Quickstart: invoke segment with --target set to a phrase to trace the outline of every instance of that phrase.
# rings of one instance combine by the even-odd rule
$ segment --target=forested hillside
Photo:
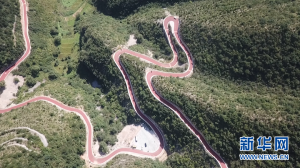
[[[22,137],[28,139],[27,147],[32,150],[31,152],[19,147],[15,146],[8,147],[7,145],[0,145],[0,167],[11,168],[34,167],[80,167],[85,163],[78,156],[84,153],[85,133],[84,125],[79,117],[74,114],[68,113],[60,110],[48,103],[42,102],[36,102],[22,108],[14,110],[8,113],[0,114],[1,127],[0,130],[0,139],[1,143],[9,140],[9,136],[14,137]],[[46,138],[49,145],[48,147],[44,147],[38,137],[29,133],[25,134],[27,130],[18,130],[14,136],[13,131],[9,134],[6,131],[17,127],[28,127],[42,133]]]
[[[151,51],[156,59],[170,60],[172,56],[162,28],[161,21],[168,13],[179,16],[181,23],[181,33],[183,40],[189,48],[195,60],[194,75],[188,79],[170,79],[154,78],[154,84],[162,95],[179,106],[205,136],[213,148],[223,157],[230,167],[299,167],[299,122],[300,46],[300,0],[265,0],[261,1],[209,0],[196,1],[178,0],[150,0],[146,1],[132,0],[92,0],[76,15],[71,15],[86,2],[81,0],[73,1],[49,0],[42,3],[38,0],[28,0],[30,5],[29,18],[29,26],[32,49],[31,55],[19,67],[14,73],[26,77],[25,85],[20,88],[17,94],[16,104],[38,95],[50,96],[70,106],[83,107],[90,117],[94,127],[95,139],[100,142],[107,153],[107,146],[115,143],[117,134],[125,124],[142,122],[134,112],[121,74],[111,58],[112,53],[124,46],[130,34],[134,34],[138,44],[128,48],[146,54]],[[149,91],[144,79],[145,67],[151,66],[129,56],[120,58],[128,73],[141,109],[155,121],[162,129],[167,142],[168,159],[166,165],[172,167],[214,167],[218,166],[215,160],[206,153],[200,143],[173,112],[155,100]],[[290,160],[283,162],[244,162],[239,160],[239,136],[262,136],[290,136]],[[0,0],[2,4],[0,8],[1,16],[0,61],[0,68],[4,67],[21,55],[23,50],[18,1],[13,2]],[[34,165],[33,159],[41,159],[43,165],[48,163],[60,167],[72,161],[74,167],[84,164],[78,160],[83,151],[82,123],[75,117],[67,121],[74,134],[63,137],[52,144],[65,143],[72,139],[78,139],[73,150],[69,148],[44,150],[36,155],[25,153],[20,161],[30,160],[28,166]],[[10,165],[10,160],[21,155],[17,153],[16,155],[6,155],[1,163],[6,166]],[[43,79],[47,81],[32,93],[28,93],[28,89]],[[95,78],[99,81],[101,88],[94,88],[89,85]],[[187,60],[179,49],[179,60],[182,65]],[[17,15],[15,33],[17,42],[14,46],[13,26]],[[167,71],[182,71],[178,69],[159,69]],[[48,109],[53,108],[40,104],[41,108]],[[90,4],[94,4],[98,8],[97,12]],[[54,114],[53,119],[59,116]],[[57,133],[54,138],[61,134]]]
[[[182,17],[182,37],[186,42],[194,56],[197,69],[212,74],[219,76],[225,76],[234,79],[238,79],[262,82],[270,86],[280,85],[298,89],[300,82],[300,7],[300,0],[252,1],[221,1],[213,3],[206,1],[184,5],[177,5],[173,8],[175,13]]]
[[[299,90],[300,70],[299,60],[300,40],[299,36],[300,0],[294,0],[236,1],[230,0],[214,1],[203,1],[172,3],[156,3],[144,2],[127,4],[122,1],[105,1],[103,9],[99,6],[101,1],[95,1],[99,12],[123,19],[119,20],[106,16],[105,24],[98,22],[93,25],[84,23],[90,16],[83,17],[81,23],[77,28],[81,33],[81,60],[99,80],[105,84],[104,89],[117,88],[122,80],[121,75],[113,64],[110,55],[114,52],[118,45],[123,45],[123,35],[118,39],[109,33],[104,35],[100,30],[113,23],[116,32],[121,34],[127,32],[127,38],[131,32],[138,38],[138,45],[129,48],[144,53],[148,49],[153,50],[155,58],[169,60],[170,53],[160,22],[168,12],[174,15],[179,15],[181,22],[181,36],[191,51],[195,61],[195,69],[193,77],[187,80],[177,79],[160,79],[155,82],[156,86],[164,96],[177,104],[192,120],[198,128],[206,136],[210,143],[224,158],[230,167],[296,167],[300,165],[297,157],[299,153],[299,136],[297,132],[299,115],[297,111],[299,102]],[[183,127],[174,114],[154,100],[147,88],[143,77],[146,64],[141,63],[131,58],[122,58],[122,62],[130,76],[139,104],[146,114],[153,118],[163,130],[167,139],[170,155],[167,164],[174,167],[198,167],[202,165],[210,167],[216,163],[212,160],[206,158],[202,148],[196,148],[197,140]],[[239,136],[272,136],[287,135],[292,137],[290,155],[293,159],[286,162],[241,162],[238,157],[239,151]],[[122,6],[124,8],[113,12],[111,9],[116,9]],[[116,92],[123,95],[124,91]],[[181,58],[181,63],[186,60]],[[130,8],[125,8],[126,4]],[[108,28],[107,32],[112,32]],[[115,45],[111,45],[113,40]]]
[[[20,57],[24,50],[23,42],[24,44],[24,42],[22,34],[22,30],[20,20],[20,9],[19,11],[20,6],[18,0],[6,1],[8,0],[0,0],[0,34],[0,73],[4,71],[10,64],[18,58]]]
[[[269,86],[280,85],[298,89],[300,82],[299,55],[300,45],[299,31],[300,27],[299,23],[300,11],[299,7],[300,1],[238,1],[224,0],[222,1],[202,1],[191,3],[181,3],[167,8],[172,14],[179,15],[181,19],[181,31],[182,37],[191,51],[194,57],[196,66],[196,71],[209,74],[226,77],[230,79],[237,79],[261,82]],[[154,5],[126,18],[130,23],[135,25],[144,38],[163,46],[165,42],[161,40],[164,36],[157,36],[157,31],[152,28],[156,25],[153,17],[158,8]]]
[[[300,96],[299,92],[288,91],[277,88],[270,88],[252,83],[243,83],[239,85],[227,80],[221,79],[211,76],[200,75],[196,78],[182,80],[174,78],[155,78],[154,83],[159,92],[167,99],[173,102],[181,108],[184,112],[202,132],[210,143],[221,155],[231,167],[251,167],[259,165],[267,167],[295,167],[300,166],[299,158],[300,152],[299,147],[300,141],[298,129],[300,127],[299,123],[300,115],[298,109],[300,109]],[[239,161],[239,137],[244,136],[254,136],[256,140],[261,135],[273,137],[283,135],[290,137],[289,152],[290,158],[289,162],[243,162]],[[265,152],[255,149],[253,153],[260,153],[264,154],[271,153],[277,154],[279,153],[284,154],[287,152],[273,152],[272,150]]]
[[[109,91],[109,95],[106,97],[112,97],[108,101],[118,101],[123,106],[122,110],[127,116],[128,123],[137,123],[140,121],[134,118],[135,114],[130,103],[128,107],[128,94],[121,74],[111,58],[111,55],[117,47],[113,47],[125,43],[124,37],[129,37],[129,32],[135,32],[136,30],[132,27],[110,17],[99,14],[95,14],[93,15],[84,15],[77,27],[81,32],[81,36],[80,47],[81,45],[80,61],[89,68],[92,73],[97,76],[102,85],[102,89],[106,92]],[[131,65],[136,65],[135,59],[129,61],[124,60],[124,64],[131,79],[134,86],[135,92],[141,102],[139,104],[146,114],[153,118],[160,126],[164,132],[169,146],[168,151],[170,155],[175,151],[181,151],[185,155],[177,155],[175,154],[170,157],[168,164],[175,167],[180,165],[190,167],[196,167],[199,165],[204,164],[209,167],[218,165],[217,164],[214,159],[207,155],[198,140],[191,134],[180,120],[168,109],[154,99],[148,89],[146,84],[143,79],[144,64],[139,64],[140,66],[136,67]],[[92,18],[94,22],[89,22]],[[155,43],[152,47],[156,48]],[[155,28],[159,29],[159,25]],[[154,30],[158,32],[162,30]],[[135,62],[134,64],[130,62]]]
[[[110,56],[113,52],[113,48],[117,47],[118,44],[125,44],[129,34],[127,27],[127,25],[121,22],[117,21],[110,17],[102,14],[92,14],[88,15],[83,15],[81,20],[76,26],[76,28],[79,32],[81,34],[80,39],[80,45],[81,49],[80,54],[81,55],[80,59],[93,73],[96,76],[100,79],[102,79],[101,83],[102,87],[105,91],[109,90],[113,84],[113,83],[119,86],[121,81],[123,85],[124,84],[122,79],[113,61]]]
[[[189,0],[142,0],[92,0],[92,3],[102,12],[107,15],[114,16],[112,17],[119,18],[123,18],[131,14],[135,13],[138,8],[142,6],[155,3],[156,4],[162,7],[166,7],[175,3],[180,2],[193,2]]]
[[[110,60],[111,47],[119,43],[125,43],[127,39],[127,28],[125,23],[120,25],[113,19],[109,19],[102,14],[103,18],[93,15],[94,11],[94,7],[82,0],[69,1],[53,0],[44,1],[36,0],[28,0],[29,6],[28,17],[29,15],[29,34],[31,42],[31,53],[28,58],[19,65],[18,69],[13,71],[13,75],[20,75],[25,78],[25,82],[15,95],[17,98],[13,100],[13,104],[18,104],[33,97],[42,95],[51,97],[62,102],[67,105],[78,108],[82,108],[86,111],[90,118],[94,129],[94,141],[99,141],[101,145],[99,151],[106,153],[108,152],[108,145],[114,145],[117,140],[116,136],[122,129],[126,125],[132,123],[140,123],[140,120],[132,109],[124,83],[120,80],[121,76],[114,78],[107,76],[102,77],[109,80],[106,85],[105,81],[101,83],[102,91],[98,88],[94,88],[91,84],[96,81],[95,76],[84,66],[84,62],[79,60],[79,38],[85,42],[84,44],[90,47],[101,45],[100,40],[87,43],[84,39],[74,27],[81,21],[85,23],[86,29],[90,26],[99,29],[91,33],[100,33],[102,37],[106,37],[106,43],[109,57],[105,58],[101,63],[106,64],[102,71],[96,72],[98,79],[110,68],[116,73],[119,70],[114,69],[114,65],[104,61]],[[67,118],[62,111],[54,112],[55,106],[50,109],[45,106],[39,104],[39,106],[31,106],[32,110],[28,110],[29,115],[39,114],[39,116],[33,116],[30,118],[37,121],[28,121],[33,128],[39,125],[35,122],[42,123],[46,127],[50,124],[54,124],[53,119],[58,117],[60,123],[55,126],[64,128],[60,124],[66,124],[68,128],[72,129],[72,134],[69,133],[69,129],[63,130],[56,129],[52,132],[54,136],[47,135],[51,144],[48,148],[43,148],[41,152],[37,154],[17,148],[1,148],[0,151],[6,157],[1,157],[0,167],[21,167],[22,163],[26,167],[81,167],[84,163],[80,158],[84,151],[85,141],[85,137],[81,133],[85,131],[82,121],[77,117]],[[2,117],[1,119],[10,123],[12,118],[15,122],[19,121],[16,115],[12,116]],[[106,25],[106,31],[101,31],[101,27],[97,26],[98,23],[93,21],[97,17],[101,23]],[[67,15],[70,11],[74,11],[78,10],[78,4],[82,4],[82,10],[75,15]],[[4,133],[7,123],[0,121],[3,125],[0,124],[3,129],[0,133]],[[32,92],[28,91],[39,82],[45,82],[35,88]],[[121,28],[120,33],[113,32],[119,27],[114,27],[114,23]],[[10,162],[17,157],[19,158],[18,162]],[[133,162],[138,158],[131,156]],[[116,87],[112,87],[112,83],[117,83]],[[159,164],[157,160],[150,164]],[[38,117],[48,119],[42,121]],[[63,143],[71,141],[67,146]],[[26,110],[27,106],[25,107],[18,110]],[[60,143],[64,147],[58,147]],[[17,122],[19,124],[24,125],[24,123]],[[91,20],[81,20],[84,18]],[[111,40],[115,38],[119,41]],[[101,53],[102,52],[96,52],[92,54]],[[92,51],[99,48],[95,47]],[[100,47],[100,51],[104,51]],[[6,114],[14,114],[10,112]],[[44,133],[44,129],[40,132]]]

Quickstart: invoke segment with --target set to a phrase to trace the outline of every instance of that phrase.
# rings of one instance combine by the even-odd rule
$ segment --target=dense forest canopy
[[[174,3],[181,2],[193,2],[190,0],[92,0],[92,1],[97,8],[102,12],[107,15],[114,16],[112,17],[119,18],[123,18],[129,15],[134,13],[139,7],[149,4],[154,3],[158,4],[163,7],[167,7],[169,5],[173,5]]]
[[[300,26],[299,22],[300,12],[300,1],[243,1],[224,0],[222,1],[199,1],[192,3],[179,3],[173,6],[169,6],[167,10],[174,14],[179,15],[181,22],[181,35],[192,53],[195,60],[195,71],[234,79],[260,82],[270,86],[280,85],[298,89],[300,80],[300,52]],[[141,35],[146,39],[161,46],[165,46],[164,36],[157,36],[157,30],[153,29],[156,24],[152,10],[157,12],[157,7],[154,4],[147,9],[141,8],[142,10],[128,17],[127,21],[137,27]]]
[[[20,19],[20,12],[19,10],[20,6],[18,0],[6,1],[8,0],[0,0],[0,33],[0,73],[4,71],[12,62],[16,60],[16,58],[20,57],[22,53],[24,50],[22,33]],[[15,27],[14,25],[15,22]]]
[[[135,7],[136,11],[126,12],[128,4],[117,1],[106,1],[106,9],[97,8],[104,13],[123,20],[115,20],[116,24],[123,23],[127,28],[129,33],[134,33],[140,40],[139,47],[131,47],[140,52],[147,48],[147,44],[151,43],[155,52],[160,52],[156,58],[160,58],[169,55],[168,46],[159,21],[164,18],[166,11],[179,16],[181,20],[181,36],[191,51],[195,61],[195,69],[192,83],[203,85],[200,81],[204,78],[206,85],[212,85],[204,95],[213,95],[220,99],[228,96],[234,97],[241,93],[254,90],[248,94],[262,93],[259,97],[245,98],[245,94],[224,104],[206,104],[207,98],[201,102],[202,98],[193,94],[186,94],[191,86],[184,85],[179,79],[173,79],[167,84],[171,89],[164,89],[166,79],[155,83],[157,87],[164,96],[177,104],[192,120],[208,139],[210,143],[224,158],[230,167],[296,167],[300,164],[297,158],[299,152],[298,148],[299,136],[296,130],[299,126],[295,124],[299,116],[298,110],[299,95],[298,88],[300,77],[299,53],[300,47],[299,29],[300,1],[279,1],[243,1],[225,0],[221,1],[202,1],[173,3],[158,4],[143,2]],[[133,87],[139,103],[144,112],[154,119],[164,131],[169,146],[169,150],[172,154],[169,158],[167,164],[177,167],[197,167],[201,164],[209,167],[216,163],[206,158],[202,161],[206,163],[196,162],[194,157],[204,157],[201,148],[192,151],[191,146],[195,147],[196,143],[192,140],[189,134],[185,134],[175,116],[162,106],[152,99],[143,79],[145,65],[137,63],[135,59],[122,58],[122,62],[130,76]],[[238,160],[238,137],[243,135],[256,136],[261,135],[269,136],[286,135],[293,137],[291,143],[294,148],[289,153],[294,159],[290,159],[290,162],[257,162],[245,163]],[[97,29],[81,21],[81,28],[83,42],[82,47],[81,60],[98,78],[102,82],[107,84],[106,88],[119,84],[115,79],[119,80],[121,75],[111,63],[110,56],[114,51],[107,43],[106,36],[95,36],[89,32],[83,32],[87,29]],[[279,124],[269,121],[269,117],[281,120],[279,115],[286,115],[287,123],[283,122]],[[125,9],[110,14],[109,10],[121,6]],[[269,95],[270,91],[272,100],[261,98]],[[247,108],[237,109],[239,103]],[[226,92],[215,92],[221,88]],[[178,89],[186,86],[181,93]],[[274,110],[283,112],[274,114]],[[116,46],[121,44],[116,40]],[[225,88],[230,84],[232,88]],[[275,104],[278,100],[281,105]],[[229,102],[230,108],[226,108]],[[253,119],[253,115],[259,118]],[[181,58],[181,62],[186,61]],[[222,86],[217,85],[222,82]],[[293,99],[288,98],[291,95]]]
[[[290,1],[286,0],[276,1],[245,1],[218,1],[214,3],[210,3],[200,2],[193,5],[187,5],[185,9],[179,5],[175,6],[176,13],[182,16],[182,36],[193,54],[198,71],[202,71],[219,76],[225,76],[232,79],[238,79],[261,82],[269,86],[283,85],[293,88],[299,88],[300,80],[300,26],[299,22],[300,14],[300,1]],[[205,8],[210,4],[210,8]]]
[[[205,136],[214,149],[223,157],[230,167],[299,167],[299,115],[300,45],[300,0],[266,0],[262,1],[232,0],[207,0],[199,1],[177,0],[149,0],[145,1],[133,0],[90,0],[89,11],[85,8],[76,18],[66,17],[69,12],[62,14],[64,9],[75,12],[83,1],[75,1],[73,7],[61,6],[67,2],[54,0],[38,3],[39,0],[29,0],[31,4],[29,14],[29,26],[32,49],[31,55],[19,67],[14,73],[26,77],[26,85],[22,87],[16,95],[18,99],[13,103],[18,104],[37,93],[25,94],[36,82],[45,79],[50,80],[37,89],[41,93],[49,95],[70,106],[83,106],[91,118],[94,127],[95,139],[100,142],[102,152],[107,152],[107,145],[113,145],[116,140],[116,135],[124,125],[141,122],[132,108],[122,76],[111,57],[112,53],[124,46],[130,34],[134,34],[138,44],[128,48],[145,54],[147,50],[151,50],[155,59],[170,60],[172,55],[162,28],[161,21],[169,13],[180,17],[182,38],[189,48],[195,60],[194,75],[189,79],[167,79],[155,78],[154,84],[162,95],[179,106]],[[168,159],[166,165],[173,167],[217,167],[216,161],[206,153],[200,143],[178,118],[174,113],[153,98],[144,80],[145,67],[152,66],[132,57],[128,56],[120,59],[128,73],[141,109],[155,121],[163,130],[167,143]],[[238,137],[243,136],[276,136],[283,135],[290,136],[290,161],[282,162],[243,162],[239,160]],[[5,67],[21,55],[23,48],[21,44],[22,35],[19,14],[19,5],[17,1],[0,1],[3,3],[0,7],[2,15],[7,17],[1,17],[0,60],[0,68]],[[78,155],[82,154],[81,144],[77,143],[72,151],[68,146],[61,151],[56,149],[50,153],[46,150],[39,155],[29,155],[21,158],[30,157],[30,165],[34,165],[34,159],[45,159],[66,152],[70,154],[62,157],[63,161],[74,161],[77,165],[81,165]],[[96,90],[87,84],[94,74],[102,88]],[[83,125],[79,124],[78,117],[69,121],[73,129],[82,129]],[[18,43],[14,47],[12,31],[15,15],[17,16],[15,34]],[[180,65],[186,62],[183,52],[179,49]],[[82,143],[84,138],[77,133],[72,134],[71,140],[78,138]],[[18,154],[5,157],[4,165],[9,165],[9,159],[20,155]],[[102,108],[101,113],[95,110],[96,106]],[[98,12],[94,10],[90,4],[96,5]],[[50,163],[59,163],[54,158]],[[179,69],[168,69],[167,71],[176,71]],[[82,99],[77,101],[78,93]],[[58,138],[63,143],[67,142]]]
[[[244,136],[254,136],[256,140],[260,135],[276,137],[281,135],[290,136],[289,145],[294,147],[289,149],[288,153],[290,156],[289,162],[283,162],[261,163],[261,166],[276,167],[294,167],[299,166],[299,157],[300,152],[299,148],[300,140],[298,131],[299,125],[300,114],[298,110],[300,106],[299,92],[295,93],[299,96],[294,97],[292,93],[286,92],[278,88],[270,88],[252,83],[237,85],[230,81],[218,79],[212,76],[199,75],[198,78],[193,78],[182,80],[174,78],[155,78],[154,83],[158,91],[167,99],[177,104],[192,121],[202,132],[210,143],[223,157],[230,167],[249,167],[260,164],[257,162],[248,163],[239,161],[239,137]],[[275,152],[272,150],[265,152],[255,149],[254,154],[286,154],[286,152]]]

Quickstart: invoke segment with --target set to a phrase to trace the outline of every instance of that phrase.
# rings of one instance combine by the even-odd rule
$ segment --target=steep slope
[[[24,44],[23,46],[24,40],[22,34],[22,30],[20,20],[20,9],[18,0],[9,1],[3,0],[1,0],[0,3],[1,3],[0,10],[0,15],[3,17],[0,17],[0,73],[2,72],[18,58],[20,57],[24,50]]]
[[[164,51],[167,45],[165,37],[160,34],[160,20],[169,12],[174,15],[179,15],[182,24],[181,29],[182,37],[191,51],[195,60],[195,72],[191,80],[184,81],[180,79],[160,80],[155,83],[160,92],[167,98],[175,102],[186,113],[209,140],[220,154],[225,157],[230,167],[253,167],[257,166],[268,167],[294,167],[300,162],[296,159],[291,159],[287,162],[260,162],[242,163],[238,157],[238,138],[243,135],[253,136],[267,135],[288,135],[295,138],[291,143],[294,148],[289,155],[297,156],[299,152],[297,127],[299,96],[299,48],[299,19],[300,9],[298,8],[300,1],[279,1],[238,1],[224,0],[222,1],[202,1],[181,3],[162,9],[160,5],[155,4],[143,6],[124,19],[114,21],[123,23],[127,23],[128,29],[138,37],[140,44],[131,48],[141,52],[151,48],[155,53],[155,58],[167,58],[168,51]],[[161,126],[168,138],[171,153],[178,152],[182,155],[173,154],[167,163],[173,166],[198,167],[203,161],[196,162],[191,158],[201,156],[198,150],[192,150],[187,146],[191,145],[186,136],[179,128],[179,124],[167,110],[152,99],[144,81],[144,67],[148,65],[131,58],[121,59],[128,72],[141,108]],[[108,53],[100,52],[94,52],[98,45],[93,42],[93,48],[85,46],[84,50],[95,55],[85,56],[83,60],[108,59],[108,54],[112,52],[110,47],[106,45]],[[195,84],[204,85],[202,80],[209,80],[207,85],[211,85],[205,92]],[[101,70],[104,75],[112,77],[111,72],[115,72],[113,67]],[[105,62],[88,67],[94,71],[105,66]],[[197,95],[197,92],[214,96],[210,98]],[[105,44],[103,37],[97,37],[96,39]],[[276,123],[285,119],[290,122],[277,124]],[[225,101],[224,96],[232,98]],[[220,86],[222,91],[216,93]],[[231,140],[223,140],[224,136]],[[110,82],[111,86],[118,83]],[[217,84],[222,82],[224,87]],[[186,154],[193,152],[193,156]],[[99,80],[107,80],[100,77]],[[231,88],[225,88],[228,84]],[[248,94],[253,97],[247,98]],[[177,129],[173,129],[174,124]],[[180,139],[176,139],[179,135]]]
[[[222,76],[230,79],[234,79],[252,81],[263,83],[269,86],[273,86],[280,85],[298,89],[300,80],[300,55],[299,51],[300,49],[300,28],[299,19],[300,17],[299,0],[293,1],[240,1],[225,0],[221,1],[199,1],[192,3],[182,3],[166,8],[173,14],[180,15],[182,26],[181,30],[183,38],[186,42],[194,56],[196,65],[196,70],[217,76]],[[153,19],[159,9],[157,6],[150,6],[147,8],[141,6],[140,11],[128,17],[127,20],[136,27],[142,36],[153,43],[159,43],[159,45],[164,46],[163,37],[156,36],[156,31],[152,29],[157,24]]]
[[[273,167],[296,167],[299,162],[298,156],[299,154],[299,145],[300,141],[298,132],[300,115],[299,116],[300,100],[299,91],[297,92],[290,90],[284,90],[280,88],[270,88],[253,83],[246,83],[238,84],[224,79],[220,79],[210,76],[201,75],[196,78],[182,80],[174,78],[158,78],[154,79],[157,90],[166,98],[178,105],[192,121],[203,133],[212,145],[225,159],[230,167],[250,167],[259,165]],[[239,152],[239,137],[244,136],[253,136],[257,138],[262,135],[275,137],[276,136],[290,136],[290,149],[288,153],[291,159],[285,163],[281,162],[261,163],[254,161],[250,163],[241,162],[239,159],[240,150]],[[273,149],[267,152],[255,149],[253,153],[270,154],[286,154],[286,152],[274,152]]]
[[[102,12],[107,15],[114,16],[112,17],[119,18],[123,18],[131,14],[135,13],[138,8],[142,6],[149,5],[154,5],[152,4],[160,5],[164,7],[168,6],[169,5],[173,5],[174,3],[183,2],[193,2],[189,0],[142,0],[144,1],[136,0],[93,0],[92,3]]]

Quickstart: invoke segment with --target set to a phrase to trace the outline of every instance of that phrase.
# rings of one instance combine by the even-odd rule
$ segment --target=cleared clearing
[[[9,105],[12,101],[12,100],[16,98],[15,95],[18,91],[18,87],[21,87],[24,83],[24,78],[21,76],[15,76],[10,73],[5,79],[6,86],[2,93],[0,93],[0,109],[3,109]],[[16,78],[20,81],[18,83],[14,83],[14,78]]]
[[[119,149],[119,148],[123,148],[136,147],[136,149],[148,152],[155,152],[159,147],[160,143],[159,139],[152,129],[151,131],[151,129],[147,126],[145,128],[145,124],[137,125],[135,125],[131,124],[133,125],[128,125],[123,128],[121,132],[116,136],[118,140],[114,146],[108,146],[109,152]],[[99,151],[99,146],[98,142],[95,142],[93,146],[93,152],[95,156],[103,156]],[[146,148],[145,146],[146,143]]]

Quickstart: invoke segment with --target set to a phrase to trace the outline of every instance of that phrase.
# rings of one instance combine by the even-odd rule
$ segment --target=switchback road
[[[207,142],[204,137],[178,107],[161,96],[155,89],[152,84],[151,80],[154,76],[173,77],[179,77],[181,78],[190,76],[193,71],[193,63],[192,56],[186,46],[182,41],[179,34],[179,19],[173,16],[165,17],[163,24],[164,30],[171,48],[173,52],[174,56],[173,60],[169,63],[162,63],[149,57],[127,49],[122,49],[115,52],[112,56],[114,61],[124,77],[131,102],[136,112],[155,132],[158,136],[160,141],[160,146],[158,150],[152,153],[151,153],[129,148],[121,148],[113,151],[104,157],[95,157],[92,152],[93,128],[89,118],[84,111],[76,108],[70,107],[52,98],[43,96],[36,97],[9,108],[0,110],[0,113],[5,113],[18,108],[25,106],[29,103],[37,101],[45,101],[67,111],[73,112],[81,117],[86,127],[87,135],[86,151],[87,151],[89,161],[95,164],[105,164],[115,156],[120,153],[124,153],[142,157],[146,157],[155,158],[162,154],[165,146],[165,141],[162,132],[155,122],[143,113],[139,107],[135,98],[129,76],[120,61],[120,55],[126,53],[140,58],[159,66],[167,68],[173,67],[178,64],[176,50],[171,41],[171,36],[168,28],[168,24],[173,29],[171,30],[176,40],[187,56],[188,60],[188,67],[186,71],[182,73],[177,73],[163,72],[155,70],[146,70],[145,78],[148,86],[152,94],[155,98],[174,112],[188,128],[201,142],[208,153],[216,159],[221,168],[227,168],[226,164],[220,156],[213,149]],[[21,8],[23,6],[23,19],[22,23],[23,27],[23,37],[24,35],[26,49],[22,57],[12,66],[5,71],[0,76],[0,81],[4,80],[8,74],[29,56],[31,48],[28,32],[28,21],[26,1],[22,0]]]
[[[173,16],[169,16],[164,19],[163,23],[163,27],[170,46],[173,52],[174,57],[170,63],[162,63],[145,55],[126,49],[122,49],[115,52],[112,56],[115,62],[122,74],[125,80],[129,96],[132,104],[135,110],[139,116],[143,119],[154,129],[160,140],[164,138],[163,137],[162,132],[155,128],[154,122],[151,122],[147,116],[142,112],[137,103],[132,87],[129,77],[124,67],[120,61],[120,56],[123,54],[127,54],[138,57],[151,63],[165,68],[169,68],[173,67],[178,64],[178,56],[175,47],[172,42],[170,32],[171,31],[176,40],[179,45],[183,50],[187,56],[188,62],[188,67],[186,71],[182,73],[178,73],[164,72],[155,70],[147,69],[145,77],[148,87],[150,91],[155,98],[174,112],[185,124],[192,133],[200,140],[203,145],[205,149],[212,157],[216,159],[221,168],[227,168],[227,165],[217,152],[215,152],[205,139],[201,132],[198,130],[177,106],[165,99],[156,91],[152,84],[151,80],[154,76],[173,77],[177,77],[181,78],[190,76],[193,71],[193,60],[188,48],[183,42],[180,37],[179,30],[179,19]],[[169,31],[169,25],[172,28]],[[165,143],[162,140],[161,143]]]

